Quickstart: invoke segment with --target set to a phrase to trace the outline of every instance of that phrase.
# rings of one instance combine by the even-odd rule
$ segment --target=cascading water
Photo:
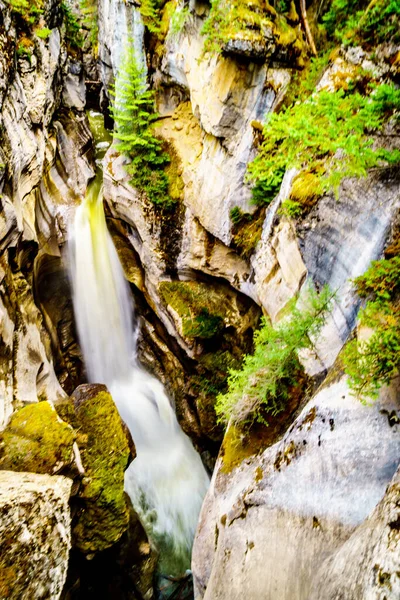
[[[101,172],[89,187],[85,200],[77,210],[69,245],[71,278],[76,321],[89,381],[107,384],[122,418],[128,426],[136,446],[137,456],[126,472],[125,487],[150,538],[160,552],[161,569],[175,575],[190,567],[190,553],[201,504],[209,483],[208,476],[199,457],[188,438],[179,427],[175,413],[161,384],[137,363],[135,325],[132,318],[133,301],[114,245],[106,225],[101,188]]]

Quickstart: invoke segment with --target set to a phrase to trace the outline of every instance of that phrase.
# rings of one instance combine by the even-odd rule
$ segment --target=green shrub
[[[119,150],[131,159],[127,169],[128,173],[132,176],[131,182],[139,191],[144,191],[148,199],[154,204],[170,207],[174,202],[168,194],[169,180],[163,169],[170,161],[169,156],[163,151],[162,141],[154,135],[154,123],[158,117],[155,111],[154,92],[148,89],[145,77],[145,72],[138,65],[133,46],[131,44],[125,51],[117,78],[115,88],[110,91],[115,98],[112,113],[115,123],[114,133]]]
[[[149,32],[158,36],[160,33],[161,11],[163,2],[160,0],[142,0],[140,4],[139,9],[141,15],[144,23]]]
[[[182,30],[190,14],[189,6],[185,6],[179,10],[176,8],[171,18],[169,31],[174,35],[178,35]]]
[[[335,40],[348,45],[361,45],[370,47],[386,41],[397,43],[400,41],[400,4],[398,0],[333,0],[329,10],[323,17],[323,22],[328,35]]]
[[[67,1],[61,1],[61,9],[63,13],[64,17],[64,21],[66,30],[66,37],[69,44],[71,48],[78,49],[82,48],[83,43],[83,39],[81,33],[81,25],[77,17],[74,13],[69,5]]]
[[[373,330],[372,335],[365,341],[353,340],[346,346],[343,356],[345,370],[349,377],[349,385],[357,397],[364,402],[370,399],[376,399],[380,389],[384,384],[389,384],[393,377],[398,374],[400,366],[400,255],[395,257],[372,262],[371,266],[364,275],[355,280],[356,288],[360,297],[368,299],[364,310],[360,311],[360,324]]]
[[[45,27],[38,29],[35,30],[35,33],[39,38],[44,40],[48,39],[51,33],[51,30]]]
[[[400,162],[400,150],[391,151],[373,147],[373,139],[370,134],[380,130],[388,119],[393,115],[397,116],[400,109],[400,91],[391,84],[383,84],[370,90],[370,94],[366,96],[356,92],[348,94],[342,88],[335,92],[323,90],[311,96],[304,102],[287,107],[278,114],[269,114],[263,132],[264,138],[258,155],[248,168],[248,180],[254,184],[253,193],[254,202],[259,204],[271,202],[279,189],[285,170],[293,167],[318,173],[321,180],[321,191],[332,189],[337,193],[343,177],[366,176],[367,169],[378,165],[384,160],[393,163]]]
[[[97,0],[80,0],[80,10],[83,16],[82,24],[89,32],[89,39],[95,54],[97,53],[98,43],[98,5]]]
[[[289,314],[274,327],[264,317],[261,329],[254,334],[254,354],[245,356],[241,370],[230,370],[228,381],[228,392],[217,397],[216,410],[220,422],[227,422],[232,419],[237,424],[251,419],[262,420],[268,412],[273,416],[283,410],[301,370],[298,358],[298,351],[313,346],[311,339],[319,332],[325,321],[333,294],[325,287],[319,295],[310,290],[306,304],[301,310],[296,307],[295,298],[289,306]]]
[[[43,0],[8,0],[11,10],[18,15],[29,24],[33,24],[37,22],[39,18],[43,11]]]

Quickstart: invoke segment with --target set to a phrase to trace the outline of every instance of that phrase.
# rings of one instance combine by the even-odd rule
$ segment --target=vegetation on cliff
[[[279,113],[273,113],[268,116],[263,132],[264,138],[258,155],[249,166],[248,177],[254,184],[253,193],[254,201],[259,204],[268,203],[273,199],[279,189],[286,168],[305,169],[314,176],[314,184],[320,184],[314,191],[318,193],[332,189],[337,193],[343,177],[365,176],[369,168],[379,165],[384,161],[391,163],[400,162],[400,150],[389,151],[374,144],[373,134],[381,130],[387,121],[394,115],[397,120],[400,109],[400,91],[392,84],[368,84],[365,95],[357,91],[341,89],[331,92],[323,89],[310,97],[303,103],[297,103],[285,108]]]
[[[384,259],[373,262],[365,274],[354,280],[359,297],[367,299],[365,308],[360,311],[360,326],[369,330],[369,335],[364,339],[355,339],[349,342],[345,349],[343,359],[346,371],[349,376],[349,386],[361,400],[376,399],[382,386],[389,383],[399,373],[400,363],[400,256],[398,255],[390,259]]]
[[[392,41],[396,43],[400,41],[400,30],[399,26],[400,6],[398,0],[333,0],[323,19],[323,25],[328,36],[337,42],[347,45],[361,45],[365,47],[371,47],[380,43]]]
[[[319,295],[311,290],[302,306],[297,305],[294,298],[288,308],[288,314],[274,327],[265,317],[262,322],[262,327],[254,334],[254,354],[245,356],[241,369],[230,370],[228,380],[228,392],[217,397],[216,411],[220,421],[225,422],[232,421],[238,423],[248,420],[263,420],[265,415],[270,414],[274,416],[283,410],[288,399],[299,378],[301,370],[298,354],[301,350],[313,348],[313,339],[321,329],[325,321],[333,295],[328,288],[324,288]]]
[[[205,37],[204,46],[204,52],[230,52],[248,55],[268,56],[273,54],[278,50],[282,54],[283,49],[291,58],[295,65],[303,50],[303,45],[294,26],[300,21],[293,4],[290,17],[286,18],[281,14],[268,2],[257,0],[251,3],[243,0],[211,0],[211,9],[202,29],[202,33]],[[284,9],[288,8],[282,5],[277,8]]]
[[[182,335],[188,338],[210,339],[220,333],[224,326],[224,312],[221,303],[221,297],[209,286],[201,282],[191,281],[179,281],[171,282],[165,281],[160,284],[160,295],[166,304],[170,306],[179,315],[182,325]]]
[[[112,112],[115,122],[114,135],[117,140],[118,149],[130,159],[126,169],[132,178],[130,183],[140,191],[144,191],[148,199],[154,204],[166,207],[173,205],[173,201],[169,193],[169,179],[164,169],[170,162],[170,157],[163,149],[163,142],[154,135],[154,124],[158,117],[155,111],[155,103],[154,92],[148,88],[144,69],[139,66],[133,46],[129,45],[125,51],[116,82],[115,87],[111,92],[114,97]]]

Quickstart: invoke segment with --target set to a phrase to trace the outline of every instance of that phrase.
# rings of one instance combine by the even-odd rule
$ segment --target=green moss
[[[35,30],[35,34],[41,39],[45,40],[48,39],[51,33],[51,31],[49,28],[43,27]]]
[[[20,16],[24,21],[30,25],[36,23],[43,11],[44,1],[42,0],[8,0],[8,3],[11,9],[15,14]]]
[[[104,550],[118,541],[128,525],[129,516],[124,493],[124,473],[129,461],[130,450],[122,422],[111,396],[103,386],[80,386],[74,396],[74,405],[70,404],[68,408],[63,404],[60,408],[61,412],[78,431],[78,444],[85,473],[79,495],[84,502],[84,508],[77,513],[77,519],[73,526],[74,545],[84,553],[91,553]]]
[[[169,305],[180,316],[182,327],[182,333],[185,337],[192,338],[209,339],[219,334],[222,330],[224,326],[224,316],[221,307],[221,297],[211,287],[201,282],[190,281],[186,282],[175,281],[173,282],[162,282],[159,287],[160,295],[166,305]]]
[[[51,405],[47,402],[38,402],[24,407],[13,415],[5,431],[1,434],[2,440],[0,463],[0,468],[16,471],[23,471],[52,474],[59,472],[66,466],[70,465],[73,459],[72,447],[75,440],[75,434],[71,427],[60,419]]]
[[[221,469],[223,473],[229,473],[234,469],[241,465],[243,461],[253,456],[260,454],[263,450],[267,448],[271,441],[271,433],[268,428],[259,424],[255,425],[250,429],[243,429],[238,426],[231,424],[226,432],[221,449],[222,465]]]
[[[208,18],[203,26],[202,33],[205,37],[204,52],[222,52],[230,41],[249,42],[259,48],[265,48],[265,52],[268,53],[268,42],[265,32],[269,31],[273,37],[275,45],[280,49],[289,50],[293,56],[294,62],[301,55],[303,47],[298,35],[298,31],[290,25],[285,17],[281,15],[267,2],[256,0],[250,3],[244,0],[211,0],[211,10]]]
[[[303,171],[294,178],[289,199],[284,201],[279,212],[288,216],[296,218],[301,215],[304,216],[317,202],[323,193],[320,176],[310,171]]]
[[[241,212],[237,206],[238,210],[233,213],[234,209],[231,212],[231,218],[233,223],[232,232],[232,246],[237,252],[241,256],[245,259],[248,259],[254,251],[261,237],[263,224],[265,216],[265,210],[259,209],[252,215]]]

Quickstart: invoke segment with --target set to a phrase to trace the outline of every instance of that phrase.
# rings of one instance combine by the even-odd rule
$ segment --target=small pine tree
[[[155,111],[154,92],[147,88],[144,69],[139,67],[133,46],[129,46],[124,53],[114,89],[110,92],[115,98],[112,113],[115,122],[114,135],[118,142],[118,149],[131,159],[126,171],[132,176],[132,183],[136,188],[145,192],[149,200],[155,204],[167,206],[172,202],[168,194],[169,180],[162,168],[170,162],[169,156],[162,150],[162,141],[154,135],[153,126],[158,117]]]

